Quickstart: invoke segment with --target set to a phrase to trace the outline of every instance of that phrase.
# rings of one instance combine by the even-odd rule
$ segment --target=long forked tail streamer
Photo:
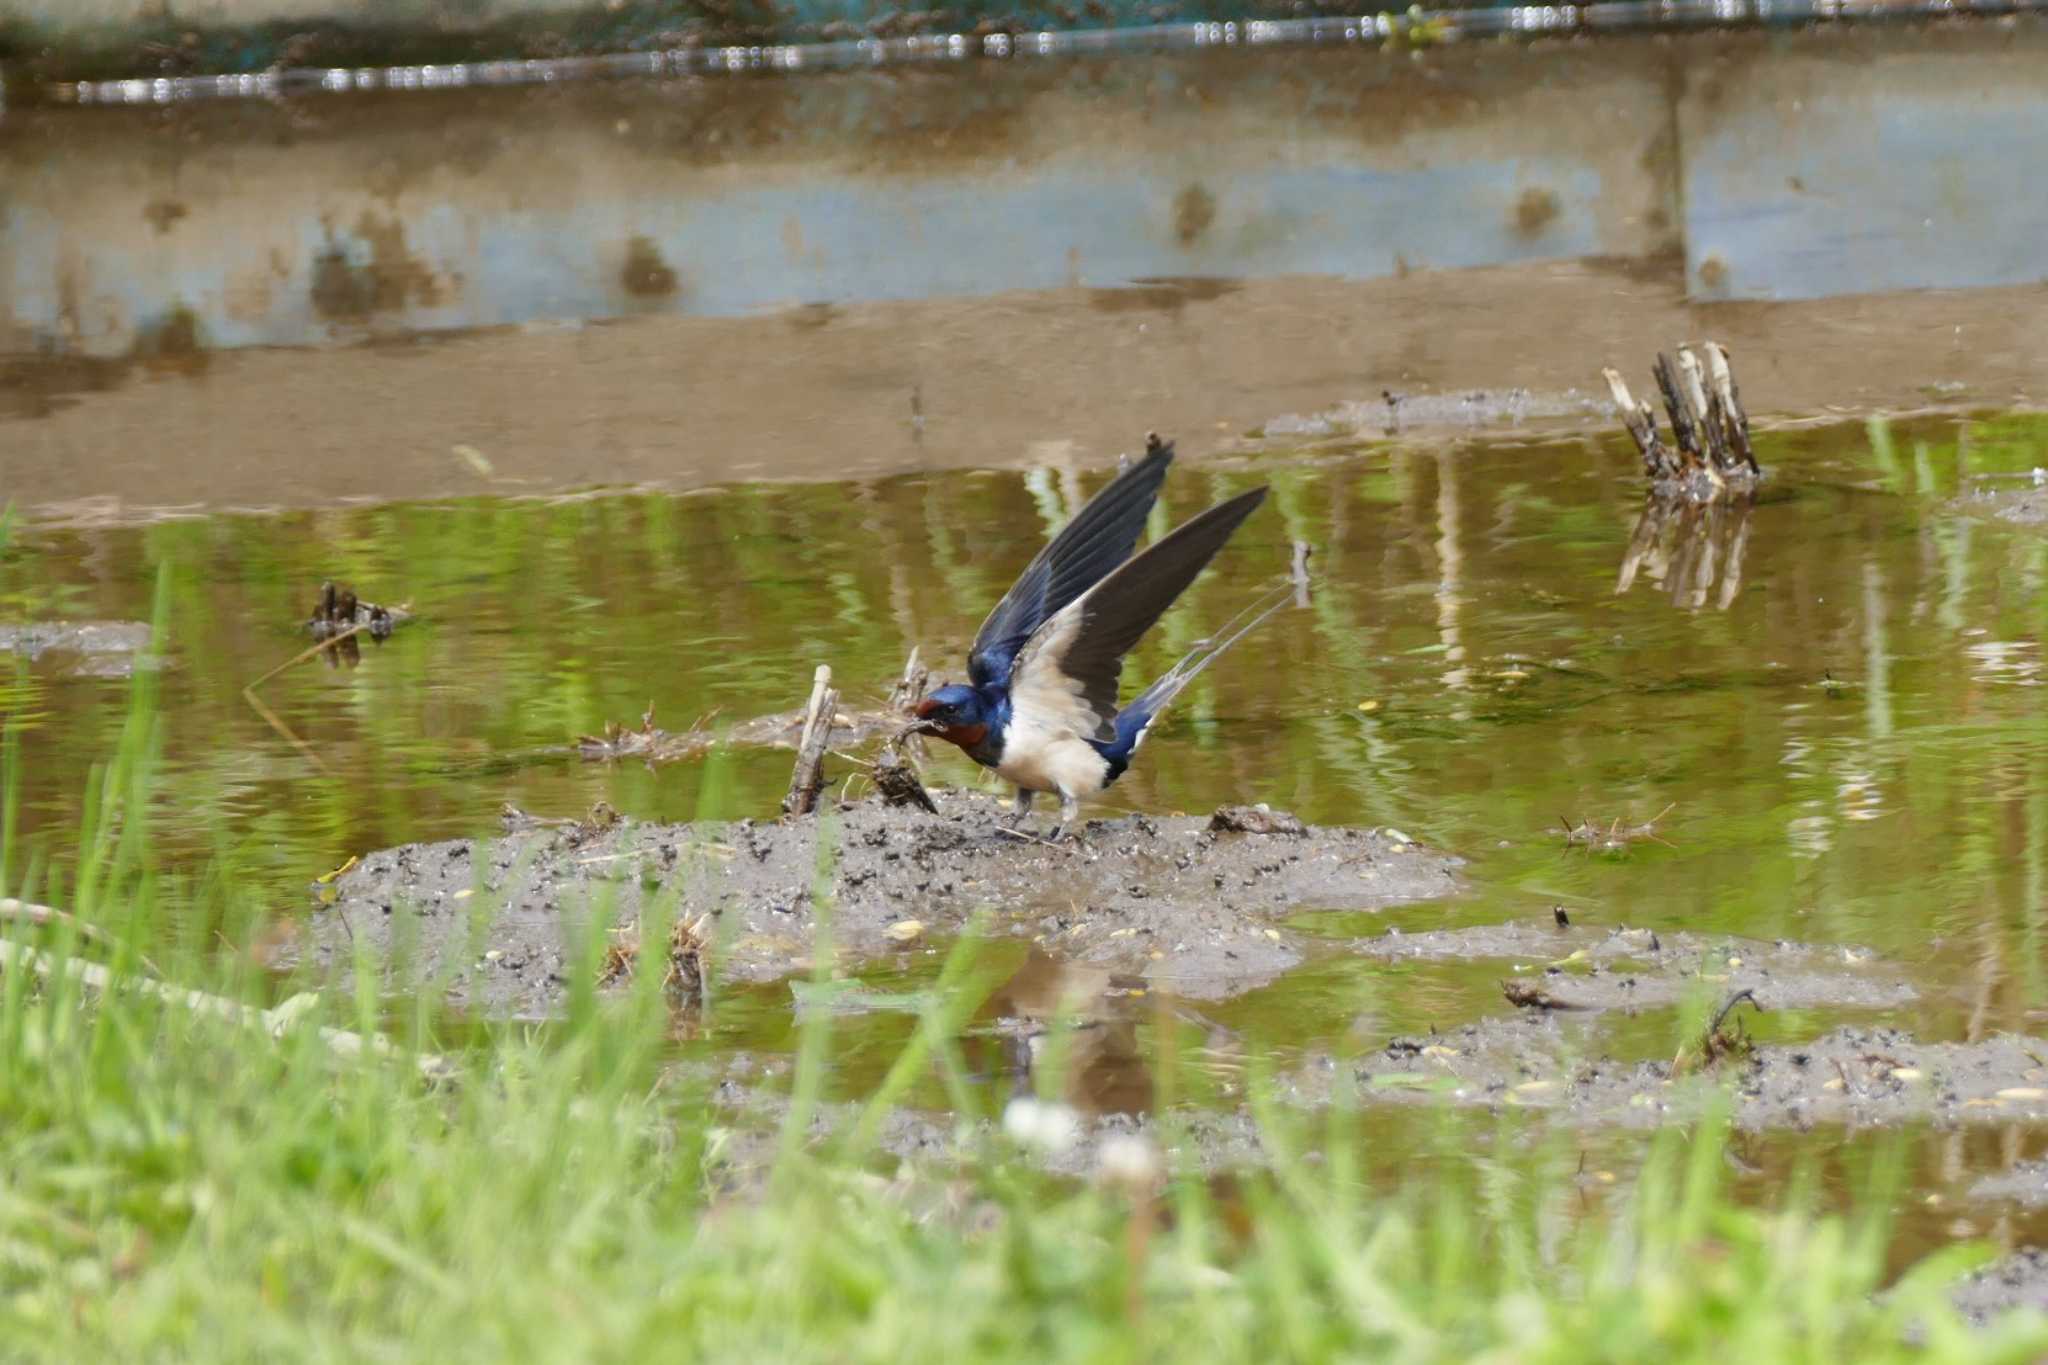
[[[1168,704],[1207,667],[1253,629],[1296,597],[1298,582],[1291,574],[1288,579],[1244,608],[1220,629],[1198,643],[1182,659],[1123,708],[1123,714],[1138,716],[1149,724],[1149,719]]]

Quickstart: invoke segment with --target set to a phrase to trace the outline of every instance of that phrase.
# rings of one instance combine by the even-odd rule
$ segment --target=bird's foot
[[[1019,789],[1013,801],[1011,811],[1003,822],[1012,829],[1019,827],[1030,813],[1033,802],[1033,792]]]
[[[1060,817],[1048,835],[1048,842],[1058,843],[1068,836],[1068,831],[1078,829],[1079,803],[1072,799],[1062,799]]]
[[[1084,826],[1079,823],[1063,823],[1053,826],[1043,841],[1049,846],[1060,848],[1093,859],[1094,853]]]

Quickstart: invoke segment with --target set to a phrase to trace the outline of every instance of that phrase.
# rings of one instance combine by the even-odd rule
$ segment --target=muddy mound
[[[502,838],[409,845],[370,854],[324,889],[329,902],[313,913],[298,956],[314,969],[345,974],[359,943],[415,982],[439,982],[451,1004],[495,1013],[544,1014],[560,1006],[596,906],[628,932],[652,897],[669,897],[684,920],[709,915],[711,971],[728,979],[769,980],[809,969],[822,906],[836,951],[851,961],[921,951],[985,911],[991,932],[1024,935],[1061,958],[1111,966],[1188,998],[1221,998],[1268,982],[1303,958],[1295,939],[1272,922],[1302,908],[1369,909],[1444,895],[1456,889],[1455,860],[1387,832],[1304,827],[1274,811],[1270,820],[1132,816],[1088,822],[1076,837],[1056,845],[1002,824],[1007,804],[978,794],[942,793],[937,815],[871,801],[845,806],[823,820],[647,825],[605,814],[579,823],[510,816]]]

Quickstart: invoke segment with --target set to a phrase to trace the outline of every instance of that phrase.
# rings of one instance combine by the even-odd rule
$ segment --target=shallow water
[[[1771,432],[1760,443],[1773,479],[1752,511],[1732,593],[1725,554],[1702,607],[1683,605],[1645,568],[1627,593],[1615,587],[1642,497],[1631,451],[1607,437],[1296,452],[1185,466],[1169,481],[1159,527],[1261,480],[1276,496],[1134,658],[1131,679],[1153,672],[1285,571],[1293,539],[1316,546],[1313,605],[1283,612],[1193,688],[1104,810],[1201,810],[1226,801],[1266,800],[1316,822],[1388,825],[1471,858],[1472,895],[1378,915],[1303,914],[1294,926],[1330,940],[1331,953],[1269,988],[1201,1011],[1212,1024],[1293,1049],[1448,1024],[1496,1006],[1499,963],[1385,964],[1343,955],[1342,942],[1386,931],[1570,913],[1574,921],[1860,944],[1913,963],[1923,998],[1902,1022],[1932,1040],[2028,1026],[2048,1006],[2042,916],[2048,913],[2048,724],[2039,707],[2048,540],[1983,515],[1958,493],[2048,460],[2048,422],[1982,416]],[[370,848],[493,829],[501,805],[572,815],[603,799],[636,819],[688,819],[704,787],[702,764],[589,763],[572,746],[607,723],[737,721],[800,704],[814,662],[831,661],[851,702],[879,702],[912,645],[945,666],[1021,562],[1100,477],[1048,470],[565,500],[475,499],[91,530],[19,528],[0,565],[0,601],[9,617],[147,619],[164,583],[162,855],[168,865],[226,853],[293,915],[311,879]],[[126,681],[68,675],[54,651],[13,671],[6,707],[21,735],[23,844],[55,853],[73,839],[88,771],[116,747]],[[417,615],[351,667],[308,661],[262,685],[259,696],[310,755],[248,703],[241,689],[307,645],[303,621],[327,576]],[[732,1000],[713,1025],[724,1040],[776,1052],[788,1044],[787,997],[780,988]],[[728,809],[769,815],[788,777],[785,749],[732,750]],[[1657,836],[1610,852],[1567,843],[1562,823],[1655,820]],[[873,1019],[844,1062],[855,1090],[908,1022]],[[1636,1056],[1669,1052],[1671,1019],[1653,1015],[1613,1025],[1613,1045]],[[1839,1017],[1811,1011],[1764,1016],[1765,1037],[1815,1033]],[[940,755],[941,781],[979,783],[972,765]]]

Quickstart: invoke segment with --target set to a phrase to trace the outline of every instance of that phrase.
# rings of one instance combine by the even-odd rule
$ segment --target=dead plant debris
[[[939,813],[936,804],[918,776],[915,766],[904,752],[905,734],[899,733],[884,743],[876,758],[870,775],[876,788],[886,803],[892,806],[914,806],[934,814]]]
[[[1694,1072],[1710,1069],[1725,1061],[1742,1061],[1754,1056],[1757,1045],[1737,1018],[1731,1028],[1727,1026],[1737,1007],[1745,1001],[1760,1013],[1765,1008],[1752,991],[1746,988],[1732,992],[1697,1039],[1682,1046],[1674,1058],[1670,1072],[1674,1078]]]
[[[693,1007],[702,1001],[705,957],[710,945],[713,916],[708,914],[674,920],[669,931],[662,986],[674,1004]],[[615,932],[604,953],[598,969],[598,985],[609,987],[626,982],[636,970],[642,947],[637,927]]]
[[[1233,832],[1257,835],[1277,835],[1300,836],[1307,834],[1306,826],[1291,813],[1274,810],[1264,803],[1220,807],[1212,816],[1209,827],[1212,832]]]
[[[1749,421],[1741,402],[1725,347],[1709,340],[1696,349],[1689,344],[1678,348],[1675,361],[1667,354],[1659,354],[1652,369],[1672,428],[1675,450],[1661,439],[1650,404],[1635,400],[1619,372],[1610,367],[1602,370],[1611,395],[1641,455],[1654,497],[1702,503],[1750,496],[1763,475],[1752,448]]]
[[[397,625],[411,617],[406,607],[391,607],[359,599],[353,588],[330,580],[322,583],[319,598],[306,626],[318,642],[360,632],[380,643],[391,636]],[[344,651],[350,655],[348,662],[354,662],[354,651]]]
[[[352,589],[340,588],[330,580],[322,585],[320,597],[308,626],[317,641],[246,685],[241,692],[248,704],[282,737],[324,775],[334,776],[320,754],[258,697],[258,690],[278,675],[315,656],[323,656],[331,667],[356,665],[360,658],[357,636],[367,631],[376,642],[388,637],[397,624],[412,619],[408,605],[387,607],[358,600]]]
[[[1631,844],[1648,841],[1659,843],[1667,847],[1676,847],[1656,833],[1659,825],[1675,806],[1674,802],[1647,821],[1634,825],[1624,825],[1618,816],[1604,826],[1586,819],[1574,824],[1569,818],[1561,817],[1567,847],[1586,847],[1589,851],[1612,852],[1625,851]]]
[[[1650,487],[1617,576],[1616,594],[1629,592],[1641,571],[1668,590],[1675,604],[1690,611],[1705,608],[1712,593],[1716,609],[1728,610],[1741,590],[1751,507],[1763,475],[1753,450],[1748,421],[1723,347],[1711,340],[1698,347],[1680,346],[1676,361],[1660,353],[1653,369],[1672,428],[1675,450],[1660,438],[1649,403],[1636,401],[1616,369],[1603,370],[1610,393],[1641,456]]]
[[[1505,979],[1500,982],[1503,994],[1510,1003],[1518,1007],[1554,1011],[1574,1011],[1591,1007],[1564,999],[1528,982]]]

